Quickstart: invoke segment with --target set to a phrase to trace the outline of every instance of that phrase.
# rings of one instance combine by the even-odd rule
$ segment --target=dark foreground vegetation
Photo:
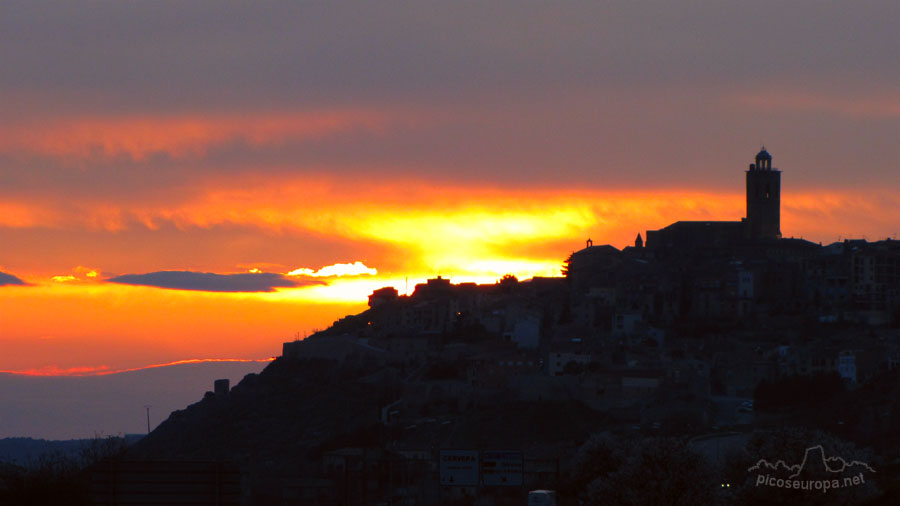
[[[77,506],[90,504],[90,466],[108,458],[120,458],[127,449],[126,439],[119,437],[98,437],[87,441],[75,452],[52,451],[20,464],[0,463],[0,506],[35,506],[64,505]]]

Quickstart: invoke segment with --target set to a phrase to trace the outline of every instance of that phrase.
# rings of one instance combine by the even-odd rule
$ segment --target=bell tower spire
[[[772,166],[772,157],[763,146],[755,158],[755,163],[750,164],[746,174],[746,199],[747,213],[746,220],[747,224],[746,234],[751,239],[776,239],[781,238],[780,223],[780,171]]]

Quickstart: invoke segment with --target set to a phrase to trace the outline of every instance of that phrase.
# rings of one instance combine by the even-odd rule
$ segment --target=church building
[[[662,229],[647,231],[646,238],[646,249],[656,256],[666,256],[691,251],[703,250],[711,254],[719,253],[743,243],[750,243],[781,238],[780,223],[780,171],[772,166],[772,157],[763,146],[755,158],[755,163],[751,163],[746,173],[746,216],[739,221],[678,221]]]

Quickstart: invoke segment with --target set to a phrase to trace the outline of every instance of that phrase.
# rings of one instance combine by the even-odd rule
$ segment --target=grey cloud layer
[[[892,60],[896,43],[894,21],[900,17],[900,3],[885,0],[861,5],[812,1],[733,3],[687,2],[572,2],[558,3],[507,1],[484,3],[429,2],[418,4],[377,2],[272,4],[165,2],[24,2],[4,6],[0,19],[5,69],[0,79],[5,89],[69,91],[103,97],[106,108],[167,105],[194,106],[216,102],[220,105],[334,101],[340,103],[412,96],[462,98],[476,91],[582,86],[640,86],[715,80],[733,83],[767,79],[841,79],[844,72],[897,80],[900,69]]]
[[[0,272],[0,286],[11,285],[25,285],[26,283],[19,278],[11,274]]]
[[[326,283],[315,280],[300,280],[290,279],[280,274],[272,273],[219,274],[187,271],[160,271],[143,274],[130,274],[118,276],[107,280],[109,282],[122,284],[146,286],[171,289],[218,292],[272,292],[276,288],[286,288],[320,284]]]
[[[645,185],[734,188],[734,171],[741,171],[762,142],[769,145],[780,168],[792,170],[790,184],[900,184],[900,173],[891,165],[900,155],[895,135],[899,114],[886,118],[739,103],[734,94],[759,93],[763,103],[771,92],[816,93],[828,99],[878,100],[878,90],[891,101],[900,85],[895,20],[900,18],[900,2],[830,3],[809,0],[745,2],[523,2],[518,0],[483,3],[429,2],[419,4],[379,2],[330,3],[152,2],[21,2],[0,5],[0,87],[5,97],[4,118],[40,120],[41,114],[150,115],[378,108],[390,111],[423,108],[456,113],[451,119],[437,115],[382,132],[349,130],[314,139],[293,139],[261,147],[240,138],[224,140],[193,159],[174,159],[164,152],[143,159],[59,160],[45,154],[0,151],[0,194],[52,194],[128,199],[155,191],[162,194],[225,174],[248,172],[279,178],[324,173],[341,177],[416,178],[495,184],[621,186],[633,188]]]

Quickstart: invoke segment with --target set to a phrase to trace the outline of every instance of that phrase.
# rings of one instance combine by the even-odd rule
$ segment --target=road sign
[[[486,486],[521,486],[523,482],[523,456],[522,452],[517,450],[505,451],[496,450],[482,452],[482,483]]]
[[[473,450],[440,450],[440,481],[441,485],[455,486],[478,486],[478,452]]]

